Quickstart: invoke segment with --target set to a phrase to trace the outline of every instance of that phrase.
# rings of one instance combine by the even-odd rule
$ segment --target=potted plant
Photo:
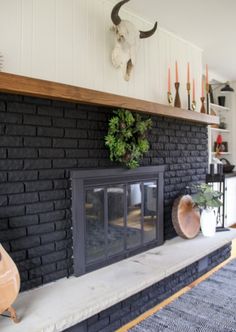
[[[216,209],[218,209],[222,204],[220,198],[222,195],[222,193],[213,189],[211,185],[202,183],[202,184],[192,186],[195,188],[196,192],[193,196],[193,201],[196,207],[197,206],[200,210],[201,215],[200,220],[201,229],[203,234],[203,235],[209,237],[214,235],[216,230]]]

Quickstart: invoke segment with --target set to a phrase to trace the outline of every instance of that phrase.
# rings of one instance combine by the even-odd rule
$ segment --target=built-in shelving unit
[[[221,106],[217,104],[210,103],[210,107],[215,110],[218,111],[230,111],[230,108],[229,107]]]
[[[0,75],[0,92],[25,95],[51,99],[62,100],[72,102],[95,105],[104,106],[108,107],[112,109],[117,108],[124,108],[150,114],[185,120],[186,121],[201,123],[208,125],[213,124],[219,125],[219,117],[214,115],[202,114],[198,112],[191,111],[157,103],[108,93],[74,86],[27,77],[1,72]]]
[[[226,129],[217,128],[211,127],[210,130],[214,132],[229,133],[230,133],[230,131]]]
[[[211,162],[213,157],[218,156],[216,157],[220,158],[224,156],[230,156],[232,155],[231,134],[230,114],[230,107],[225,107],[215,104],[210,103],[210,107],[212,111],[213,110],[219,117],[220,119],[220,123],[222,119],[226,127],[226,129],[220,128],[215,127],[217,126],[209,126],[209,162]],[[222,137],[223,142],[227,142],[227,146],[229,150],[230,151],[224,152],[220,152],[220,155],[216,155],[216,152],[214,152],[214,148],[216,140],[218,135],[221,135]]]

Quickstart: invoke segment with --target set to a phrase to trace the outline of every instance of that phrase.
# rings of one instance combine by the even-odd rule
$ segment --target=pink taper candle
[[[206,85],[208,85],[209,81],[208,69],[208,65],[206,63]]]
[[[176,60],[175,64],[176,76],[176,82],[179,82],[178,71],[178,64]]]
[[[170,66],[168,69],[168,93],[172,92],[171,91],[171,79]]]
[[[190,81],[190,65],[188,62],[187,67],[187,82],[189,85]]]
[[[195,101],[195,79],[193,79],[193,91],[192,89],[193,93],[193,97],[192,95],[193,101]]]
[[[204,97],[204,79],[202,79],[202,97]]]

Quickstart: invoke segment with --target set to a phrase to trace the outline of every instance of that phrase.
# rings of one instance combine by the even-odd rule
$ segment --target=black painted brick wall
[[[0,94],[0,241],[15,260],[20,271],[22,283],[22,291],[65,276],[73,272],[72,249],[71,213],[69,170],[76,168],[101,168],[118,166],[111,163],[104,142],[111,110],[104,108],[14,95]],[[142,166],[166,164],[164,196],[165,239],[175,236],[171,221],[171,209],[174,198],[184,191],[186,185],[192,182],[205,180],[208,156],[207,149],[207,130],[206,126],[183,121],[153,116],[153,128],[150,133],[149,138],[151,149],[142,162]]]
[[[178,291],[191,283],[210,270],[230,257],[231,249],[231,243],[226,245],[200,260],[181,270],[155,284],[123,301],[122,301],[111,307],[95,315],[83,322],[78,324],[78,325],[68,329],[64,332],[113,332],[145,312],[154,307]],[[206,266],[204,270],[200,270],[199,267],[203,261]]]

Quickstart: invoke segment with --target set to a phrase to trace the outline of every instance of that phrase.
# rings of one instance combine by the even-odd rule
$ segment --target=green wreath
[[[147,131],[152,127],[152,123],[151,119],[143,120],[139,114],[134,114],[127,110],[121,109],[114,111],[115,116],[112,117],[109,122],[109,127],[107,136],[105,138],[105,145],[109,148],[110,152],[110,160],[113,161],[119,162],[127,167],[131,169],[137,168],[139,166],[139,162],[142,157],[144,153],[148,152],[149,148],[149,143],[147,139]]]

